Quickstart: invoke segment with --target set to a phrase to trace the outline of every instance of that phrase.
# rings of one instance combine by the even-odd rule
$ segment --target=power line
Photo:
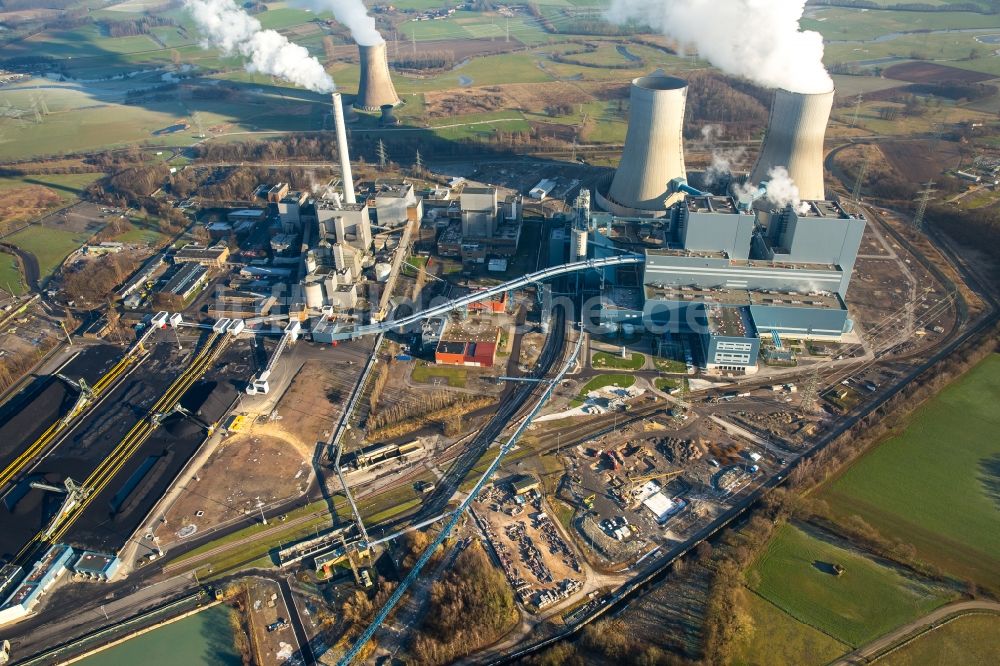
[[[927,182],[925,188],[917,200],[917,208],[913,223],[915,227],[918,231],[923,231],[924,220],[927,207],[932,194],[934,191],[933,187],[935,183],[933,180]]]

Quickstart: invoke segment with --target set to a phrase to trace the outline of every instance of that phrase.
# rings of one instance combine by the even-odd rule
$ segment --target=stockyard
[[[238,344],[226,350],[179,399],[180,409],[156,416],[157,426],[134,452],[121,460],[121,467],[91,499],[66,534],[67,540],[106,553],[122,548],[206,437],[236,400],[236,392],[230,387],[233,381],[249,373],[252,364],[248,347]],[[187,368],[199,338],[186,335],[179,350],[174,340],[153,342],[149,357],[135,370],[125,376],[63,436],[56,440],[54,448],[22,477],[0,508],[0,524],[7,534],[17,536],[6,544],[9,549],[19,549],[47,526],[62,504],[61,495],[29,486],[33,480],[59,486],[69,479],[82,484],[126,437],[135,424],[149,418],[148,410]],[[67,414],[76,399],[75,388],[65,387],[65,381],[50,377],[42,390],[29,396],[26,405],[5,427],[24,428],[23,418],[39,417],[30,421],[36,433],[27,439],[20,437],[5,441],[33,442],[39,431]],[[114,347],[97,346],[78,356],[61,373],[68,378],[85,379],[92,387],[120,357]],[[10,459],[21,452],[12,450],[6,454]]]
[[[532,476],[499,481],[483,492],[473,506],[475,516],[497,560],[521,603],[530,608],[540,610],[572,596],[582,588],[585,574],[575,548],[571,546],[557,520],[538,491],[539,483]]]

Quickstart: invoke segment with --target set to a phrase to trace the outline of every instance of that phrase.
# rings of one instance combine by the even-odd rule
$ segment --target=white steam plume
[[[376,28],[375,19],[369,15],[367,9],[361,0],[293,0],[294,5],[310,9],[317,13],[331,12],[337,21],[349,29],[353,38],[357,44],[364,46],[371,46],[383,43],[384,39]]]
[[[766,87],[781,88],[804,94],[825,93],[833,89],[833,82],[822,62],[824,48],[822,36],[817,32],[800,30],[799,23],[807,0],[613,0],[606,17],[614,23],[637,21],[646,24],[681,42],[696,46],[700,55],[727,73],[743,77]]]
[[[779,166],[769,169],[765,197],[780,210],[790,205],[800,213],[808,210],[808,206],[802,202],[798,186],[794,183],[785,167]]]
[[[258,20],[236,5],[233,0],[183,0],[204,38],[202,46],[216,48],[226,55],[239,54],[250,60],[245,66],[248,71],[273,75],[310,90],[322,93],[332,92],[335,88],[334,82],[317,59],[311,56],[306,48],[289,42],[287,38],[273,30],[264,30]]]
[[[808,212],[808,204],[802,202],[799,190],[785,167],[779,166],[769,170],[766,182],[760,184],[765,187],[763,198],[770,202],[775,208],[782,210],[790,205],[800,214]],[[759,195],[759,186],[748,182],[744,182],[734,188],[736,198],[752,200]]]
[[[744,147],[723,148],[716,145],[716,141],[722,133],[723,129],[717,125],[707,124],[701,128],[701,145],[705,151],[711,151],[712,161],[703,176],[703,184],[710,187],[727,180],[734,170],[742,166],[746,151]]]

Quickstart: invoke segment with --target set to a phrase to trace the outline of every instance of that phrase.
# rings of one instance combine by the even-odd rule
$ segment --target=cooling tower
[[[798,188],[800,197],[805,200],[825,200],[823,161],[824,157],[824,138],[834,99],[834,91],[817,94],[804,94],[778,89],[775,93],[767,129],[760,155],[750,175],[750,182],[757,184],[768,180],[768,172],[775,167],[786,167],[790,177]]]
[[[687,88],[687,81],[658,71],[650,75],[633,80],[630,95],[630,114],[626,140],[621,160],[606,197],[598,197],[603,207],[617,214],[664,215],[666,207],[684,194],[671,192],[668,183],[675,178],[686,179],[682,139],[682,134]]]
[[[337,134],[338,150],[344,194],[344,202],[348,204],[356,204],[356,198],[350,161],[341,93],[335,93],[331,94],[335,128]]]
[[[390,76],[386,53],[386,44],[384,42],[374,45],[359,45],[361,71],[358,94],[354,104],[356,108],[368,111],[379,111],[383,105],[397,106],[400,102]]]

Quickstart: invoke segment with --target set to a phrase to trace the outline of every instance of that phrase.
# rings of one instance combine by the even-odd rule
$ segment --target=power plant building
[[[618,286],[605,290],[601,319],[606,325],[640,324],[670,333],[698,334],[705,369],[739,373],[755,371],[762,336],[792,337],[799,339],[838,339],[852,329],[845,300],[865,225],[864,218],[848,214],[839,204],[829,201],[807,201],[798,212],[790,206],[781,211],[749,212],[730,197],[690,197],[672,207],[658,229],[662,243],[658,249],[647,249],[640,298],[628,298]],[[602,239],[598,248],[613,240],[594,224],[590,232]]]
[[[347,204],[320,198],[315,204],[317,220],[320,226],[321,233],[327,238],[337,243],[350,245],[363,252],[368,251],[372,243],[372,235],[369,209],[366,203]]]

